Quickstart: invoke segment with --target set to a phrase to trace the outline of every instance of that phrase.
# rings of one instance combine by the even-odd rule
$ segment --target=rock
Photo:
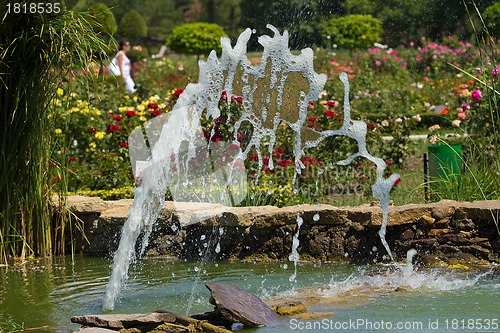
[[[406,230],[400,235],[399,239],[402,241],[408,240],[414,238],[415,236],[415,235],[414,231],[410,230]]]
[[[259,298],[235,285],[208,282],[204,284],[211,291],[211,303],[215,305],[217,310],[221,312],[221,316],[235,323],[239,322],[247,326],[271,326],[277,323],[277,315],[272,309]]]
[[[418,223],[424,226],[428,226],[432,225],[435,221],[437,219],[428,216],[426,215],[422,215],[418,221]]]
[[[444,219],[440,219],[435,222],[436,226],[439,227],[444,227],[449,223],[450,219],[448,218],[442,218]]]
[[[437,220],[439,220],[452,217],[455,213],[455,208],[450,206],[442,207],[443,206],[438,206],[433,209],[431,213],[431,216]]]
[[[99,327],[84,327],[73,333],[116,333],[116,331],[105,328]]]
[[[278,315],[283,316],[291,316],[307,312],[307,310],[305,306],[302,302],[289,302],[287,303],[277,304],[275,311]]]
[[[308,312],[304,313],[301,313],[294,317],[301,320],[315,320],[323,318],[328,318],[334,316],[335,313],[331,312]]]
[[[453,221],[451,225],[456,229],[458,230],[469,231],[474,229],[475,227],[475,226],[474,222],[470,219],[466,219],[468,218],[464,219],[461,219]]]
[[[150,313],[148,314],[107,314],[97,315],[75,316],[71,318],[71,322],[87,326],[103,327],[117,330],[125,328],[129,328],[146,325],[158,324],[158,325],[164,322],[174,322],[176,319],[175,315],[168,313]]]
[[[450,229],[446,228],[442,229],[432,229],[426,234],[429,236],[433,237],[448,233],[450,232]]]
[[[461,235],[459,234],[446,234],[439,237],[439,241],[442,243],[451,242],[457,244],[463,244],[468,243],[468,240]]]
[[[461,249],[466,252],[471,253],[476,256],[484,259],[488,259],[488,257],[491,251],[482,247],[478,245],[471,245],[461,248]]]

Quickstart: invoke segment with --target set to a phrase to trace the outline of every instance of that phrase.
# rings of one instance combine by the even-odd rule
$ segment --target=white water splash
[[[316,73],[313,68],[313,51],[307,47],[298,55],[293,55],[288,48],[288,34],[286,30],[282,35],[274,26],[268,25],[275,36],[259,36],[258,41],[264,48],[261,65],[252,66],[246,54],[247,44],[253,32],[247,28],[239,37],[233,48],[228,38],[221,38],[222,54],[220,60],[213,50],[206,61],[199,61],[199,82],[189,84],[180,96],[150,153],[150,157],[142,173],[142,186],[136,189],[134,201],[122,231],[119,247],[114,256],[113,268],[106,290],[103,307],[104,311],[113,309],[127,278],[130,263],[135,257],[135,246],[140,233],[144,231],[140,255],[144,254],[148,244],[149,235],[163,205],[166,191],[170,183],[175,198],[179,184],[190,189],[189,162],[195,157],[199,138],[200,120],[202,116],[214,120],[220,116],[219,101],[224,90],[228,98],[241,96],[243,101],[243,115],[235,121],[234,144],[240,144],[237,140],[238,131],[243,123],[252,125],[252,135],[246,148],[236,154],[222,177],[215,177],[219,181],[225,180],[229,186],[235,180],[231,177],[237,161],[245,160],[252,148],[257,150],[260,171],[263,165],[261,146],[262,138],[268,138],[267,151],[271,156],[276,140],[276,130],[282,123],[287,125],[294,131],[293,148],[296,176],[305,167],[301,161],[305,149],[317,146],[323,140],[332,136],[347,136],[358,142],[358,152],[339,162],[338,165],[347,165],[360,156],[366,158],[377,165],[377,179],[372,188],[374,197],[380,200],[383,212],[383,221],[379,234],[386,250],[392,256],[385,238],[389,201],[389,192],[400,175],[394,174],[385,180],[383,174],[386,164],[382,159],[372,156],[366,148],[367,127],[364,122],[350,119],[349,84],[347,75],[343,72],[340,77],[344,85],[344,120],[341,129],[322,131],[309,130],[317,138],[309,141],[302,138],[309,101],[317,99],[326,82],[326,75]],[[218,202],[228,203],[226,194],[221,194]],[[172,171],[172,165],[177,166],[183,173]],[[268,167],[273,169],[273,162],[270,158]]]
[[[289,281],[291,282],[295,282],[297,275],[297,265],[300,258],[300,256],[298,252],[299,242],[299,237],[300,229],[303,223],[303,218],[298,215],[297,216],[297,228],[296,232],[293,237],[292,244],[291,253],[289,256],[289,260],[293,262],[294,264],[294,273],[289,277]]]

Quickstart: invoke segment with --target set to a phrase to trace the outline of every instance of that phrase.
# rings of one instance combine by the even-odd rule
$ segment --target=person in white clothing
[[[129,92],[136,92],[135,84],[131,76],[131,63],[130,59],[125,54],[130,50],[131,46],[129,42],[125,40],[121,40],[119,43],[120,50],[118,51],[113,60],[112,63],[119,68],[119,71],[125,82],[126,88]]]

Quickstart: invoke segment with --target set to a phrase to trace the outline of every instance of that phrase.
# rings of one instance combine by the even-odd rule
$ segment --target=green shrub
[[[500,37],[500,2],[498,2],[486,8],[483,14],[483,18],[488,29],[490,34],[496,37]]]
[[[202,23],[188,23],[174,28],[167,41],[167,45],[171,48],[172,51],[182,54],[191,55],[208,55],[211,50],[221,51],[220,37],[227,36],[222,27],[216,24]]]
[[[95,32],[100,33],[111,35],[115,33],[117,29],[117,24],[114,16],[112,12],[109,7],[102,3],[96,3],[89,8],[90,22]]]
[[[351,49],[359,49],[371,47],[374,43],[381,41],[381,35],[383,31],[382,25],[380,21],[370,15],[348,15],[343,17],[333,18],[327,21],[323,33],[324,37],[330,36],[331,42],[341,48]]]
[[[123,17],[120,22],[119,27],[119,31],[122,36],[133,40],[137,40],[143,37],[147,36],[147,27],[146,22],[142,15],[138,11],[134,10],[129,10]]]

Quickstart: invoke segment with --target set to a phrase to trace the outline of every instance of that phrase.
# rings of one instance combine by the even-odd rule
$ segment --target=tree
[[[123,17],[120,22],[119,29],[120,35],[124,37],[132,40],[137,41],[141,38],[147,36],[148,26],[147,28],[146,22],[142,15],[138,11],[134,10],[129,10]]]
[[[483,17],[487,28],[488,28],[489,33],[493,36],[498,37],[500,37],[500,2],[499,2],[487,7],[483,13]]]
[[[324,28],[323,34],[326,39],[329,35],[333,44],[337,45],[341,48],[345,48],[350,50],[357,49],[367,48],[380,41],[383,31],[381,22],[370,15],[358,15],[352,14],[343,17],[333,18],[327,21]]]
[[[212,49],[221,52],[220,38],[227,35],[219,25],[207,23],[188,23],[175,27],[167,40],[167,44],[172,51],[183,54],[192,55],[208,55]]]
[[[92,25],[95,32],[99,33],[103,33],[107,35],[112,35],[116,32],[117,28],[117,24],[114,16],[109,7],[102,3],[97,3],[89,7],[90,22]]]

